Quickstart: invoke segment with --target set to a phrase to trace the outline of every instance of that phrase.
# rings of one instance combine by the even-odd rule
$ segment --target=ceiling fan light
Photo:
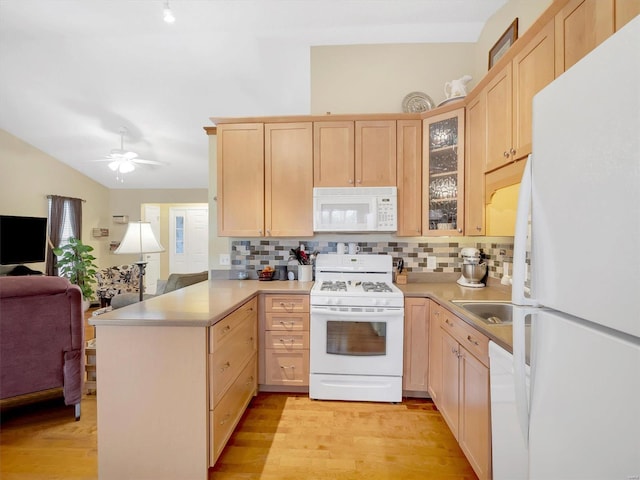
[[[165,22],[171,24],[175,22],[175,16],[174,16],[168,2],[168,0],[165,4],[163,11],[163,18]]]
[[[120,161],[116,161],[109,162],[108,167],[113,171],[117,171],[120,165]]]
[[[120,163],[120,167],[119,169],[120,173],[129,173],[134,171],[135,167],[133,163],[128,160],[125,160]]]

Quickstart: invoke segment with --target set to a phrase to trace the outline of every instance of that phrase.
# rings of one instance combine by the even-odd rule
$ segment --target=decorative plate
[[[439,107],[452,102],[462,99],[466,97],[466,95],[461,95],[463,96],[456,96],[448,98],[439,103],[438,106]]]
[[[419,113],[427,111],[435,107],[435,105],[432,99],[426,94],[422,92],[411,92],[404,97],[402,104],[403,112],[408,113]]]

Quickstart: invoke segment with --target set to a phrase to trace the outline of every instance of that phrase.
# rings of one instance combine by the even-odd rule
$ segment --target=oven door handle
[[[311,307],[310,312],[311,314],[332,315],[353,318],[365,317],[369,318],[384,317],[388,317],[391,315],[398,315],[403,317],[404,313],[402,308],[386,308],[380,311],[374,311],[370,312],[366,311],[336,310],[331,308],[315,307]]]

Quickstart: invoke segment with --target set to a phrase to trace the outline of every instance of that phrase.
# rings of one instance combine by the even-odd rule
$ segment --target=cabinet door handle
[[[282,326],[286,327],[287,325],[287,323],[292,327],[295,325],[295,322],[293,321],[288,322],[281,321],[279,322]]]
[[[219,423],[220,425],[224,425],[230,418],[231,416],[230,414],[226,414],[223,418]]]
[[[512,148],[510,150],[510,154],[513,156],[515,156],[516,152],[516,150]]]
[[[252,376],[247,380],[246,385],[252,385],[254,382],[254,377]]]
[[[224,372],[227,369],[231,367],[231,365],[229,361],[228,361],[220,368],[220,372]]]
[[[293,338],[286,340],[284,338],[280,338],[280,342],[284,345],[285,345],[285,342],[289,342],[292,345],[294,345],[295,341]]]
[[[259,235],[262,236],[262,230],[260,230],[262,229],[258,230]]]
[[[271,233],[270,229],[267,229],[266,232],[269,237],[271,234]]]
[[[454,326],[453,323],[452,324],[448,318],[446,318],[445,321],[446,324],[452,327]]]
[[[227,333],[231,330],[231,326],[229,325],[228,325],[223,328],[223,332],[221,333]]]
[[[358,184],[361,184],[362,182],[361,178],[360,180],[359,178],[357,181]]]
[[[348,182],[349,184],[353,184],[353,182],[354,184],[353,179],[349,179]]]
[[[479,346],[479,342],[471,337],[471,335],[468,335],[467,338],[468,341],[477,346]]]
[[[287,366],[281,365],[280,368],[283,369],[295,369],[295,366],[293,365]]]
[[[483,230],[482,229],[481,226],[476,226],[476,230],[479,231]]]
[[[508,151],[504,151],[503,154],[504,157],[507,158],[508,158],[510,154],[509,153]]]

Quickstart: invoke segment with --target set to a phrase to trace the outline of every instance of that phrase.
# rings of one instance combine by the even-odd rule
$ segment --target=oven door
[[[404,310],[400,308],[311,306],[310,347],[310,373],[354,375],[401,376],[403,368],[403,342]]]

